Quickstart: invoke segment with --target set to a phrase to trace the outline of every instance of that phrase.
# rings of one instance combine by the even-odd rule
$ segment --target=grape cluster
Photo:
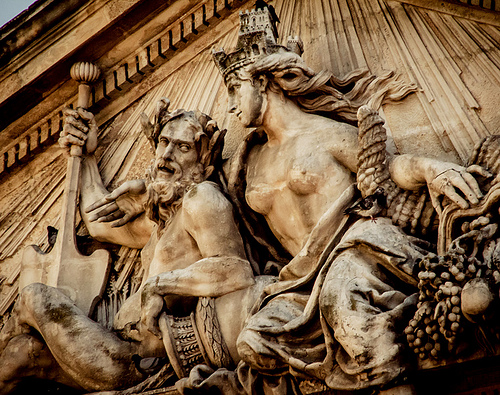
[[[469,223],[463,223],[462,230],[465,234],[455,240],[445,256],[430,254],[420,261],[418,265],[418,274],[420,295],[416,313],[405,330],[408,343],[410,347],[420,359],[432,358],[437,359],[457,351],[457,340],[469,323],[464,316],[461,309],[461,303],[462,289],[467,282],[474,278],[487,278],[497,285],[500,281],[500,272],[492,260],[496,242],[491,237],[497,232],[497,224],[490,223],[490,218],[482,216]]]

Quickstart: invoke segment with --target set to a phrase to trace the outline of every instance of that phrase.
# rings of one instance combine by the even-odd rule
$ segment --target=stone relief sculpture
[[[357,70],[343,78],[310,69],[303,61],[301,39],[292,37],[286,47],[278,44],[267,8],[241,15],[240,35],[235,52],[216,51],[213,55],[227,85],[230,111],[248,128],[254,128],[223,169],[221,156],[224,134],[208,116],[197,111],[169,110],[169,100],[160,101],[152,124],[145,118],[142,127],[157,155],[147,180],[131,180],[110,193],[103,188],[95,157],[97,126],[92,114],[83,109],[67,110],[61,143],[64,147],[83,146],[80,208],[86,225],[94,239],[141,249],[145,274],[141,288],[122,305],[111,332],[86,316],[61,291],[43,284],[31,284],[22,290],[9,320],[0,333],[0,393],[9,393],[23,377],[32,375],[63,383],[81,390],[131,394],[175,384],[180,393],[270,394],[311,393],[372,388],[380,392],[413,393],[412,385],[405,382],[406,372],[419,361],[452,357],[464,350],[457,348],[457,339],[469,330],[481,333],[485,352],[495,352],[496,333],[492,321],[500,280],[497,213],[500,206],[497,179],[500,147],[495,136],[479,143],[467,166],[394,152],[386,147],[387,136],[377,109],[384,103],[401,100],[417,88],[402,82],[390,73],[379,77]],[[415,361],[404,354],[406,348],[415,352]]]
[[[419,223],[421,234],[432,228],[434,212],[442,213],[442,198],[449,200],[463,210],[478,203],[483,196],[475,176],[487,178],[491,175],[479,166],[464,167],[431,159],[409,155],[386,156],[385,137],[375,112],[360,105],[366,103],[375,108],[385,100],[396,100],[411,92],[411,88],[398,83],[389,76],[379,79],[358,74],[342,82],[325,73],[313,73],[291,49],[301,48],[296,38],[286,48],[276,44],[264,20],[261,26],[251,25],[249,20],[258,19],[260,14],[242,15],[242,27],[236,51],[228,54],[220,50],[213,55],[224,77],[229,92],[229,111],[237,115],[244,126],[259,128],[246,139],[228,186],[243,208],[248,208],[262,215],[279,242],[294,258],[279,271],[279,282],[266,288],[267,296],[255,314],[250,317],[238,340],[238,349],[243,362],[260,375],[274,376],[271,385],[276,389],[276,376],[280,377],[281,393],[291,392],[301,378],[313,377],[331,389],[356,390],[372,386],[394,386],[404,374],[405,366],[398,334],[405,325],[405,311],[412,311],[417,300],[413,294],[416,283],[413,275],[431,247],[429,243],[406,235],[401,228],[416,234]],[[343,216],[355,203],[354,182],[362,193],[361,203],[368,203],[375,192],[383,195],[387,206],[372,213],[392,217],[373,220],[353,215]],[[357,120],[361,131],[352,126]]]
[[[35,376],[57,381],[86,391],[125,388],[147,378],[143,358],[164,358],[166,338],[175,325],[165,328],[172,319],[164,314],[190,314],[201,296],[199,315],[210,315],[214,308],[211,298],[252,287],[255,283],[251,267],[245,257],[242,241],[234,223],[231,205],[211,178],[216,178],[225,131],[220,131],[214,121],[200,112],[168,111],[169,102],[165,100],[160,103],[154,126],[147,123],[148,135],[156,150],[156,159],[147,182],[137,180],[126,183],[109,195],[102,185],[94,156],[97,128],[92,114],[83,110],[67,110],[64,131],[60,140],[63,146],[85,146],[85,156],[82,166],[81,207],[90,207],[81,213],[94,238],[143,248],[143,263],[147,266],[145,280],[140,290],[126,301],[117,315],[113,332],[108,331],[88,318],[70,299],[57,289],[38,283],[29,285],[22,290],[11,316],[1,332],[1,393],[8,393],[23,376]],[[214,345],[209,349],[215,364],[228,364],[236,354],[235,349],[229,350],[223,340],[219,342],[219,356]],[[191,347],[190,363],[204,361],[203,356]],[[171,365],[167,363],[162,372],[162,378],[174,374]],[[244,314],[241,304],[246,294],[238,294],[238,313]],[[217,317],[212,317],[212,331],[218,326]],[[186,369],[181,358],[175,369]],[[205,333],[208,342],[214,343],[214,339]],[[38,356],[34,362],[30,357],[33,352]]]

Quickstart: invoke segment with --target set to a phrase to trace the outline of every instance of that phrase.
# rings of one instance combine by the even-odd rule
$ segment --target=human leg
[[[322,341],[322,332],[319,320],[311,320],[306,324],[287,330],[289,323],[301,316],[309,298],[309,293],[294,293],[290,292],[276,297],[254,315],[250,317],[238,338],[237,345],[242,360],[255,370],[273,374],[290,369],[303,370],[307,364],[320,360],[324,357],[324,345]]]
[[[22,334],[11,339],[0,355],[0,393],[1,395],[10,393],[23,378],[30,377],[55,381],[76,388],[81,389],[59,366],[53,357],[46,345],[37,337],[26,334]]]
[[[143,376],[135,367],[132,356],[135,352],[135,347],[130,343],[122,341],[114,334],[90,319],[72,303],[72,301],[55,288],[40,284],[31,284],[22,290],[14,308],[11,317],[0,334],[0,343],[2,355],[6,352],[11,341],[22,333],[34,330],[39,333],[59,367],[76,383],[83,388],[90,390],[102,390],[127,387],[141,380]]]

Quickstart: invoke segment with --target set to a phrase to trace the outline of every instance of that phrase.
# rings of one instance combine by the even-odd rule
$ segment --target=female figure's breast
[[[246,196],[247,202],[252,209],[265,216],[269,226],[277,238],[290,253],[295,254],[301,249],[311,231],[323,214],[340,195],[354,180],[352,173],[334,159],[330,153],[320,147],[311,147],[298,141],[294,146],[285,145],[280,147],[280,155],[275,155],[267,158],[265,162],[248,162],[253,168],[247,173],[247,187]]]

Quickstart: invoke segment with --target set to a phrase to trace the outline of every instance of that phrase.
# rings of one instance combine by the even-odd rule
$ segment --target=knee
[[[44,306],[48,305],[50,301],[56,300],[55,297],[59,291],[55,288],[46,285],[41,283],[32,283],[23,288],[20,293],[14,309],[17,316],[20,321],[28,321],[38,313],[40,313],[45,310]]]
[[[340,285],[333,281],[326,281],[323,286],[319,298],[319,308],[321,313],[326,320],[330,325],[337,320],[339,301],[340,293],[341,292]]]
[[[31,310],[30,307],[33,306],[33,302],[42,295],[44,294],[44,288],[46,285],[39,283],[33,283],[26,286],[20,291],[18,299],[16,303],[16,308],[19,313],[24,313]]]
[[[20,292],[19,295],[19,300],[25,303],[33,300],[45,294],[48,287],[47,285],[40,283],[31,283],[23,288]]]
[[[238,336],[236,344],[238,353],[243,360],[248,363],[248,357],[255,353],[251,345],[252,343],[251,338],[254,336],[252,335],[253,331],[246,328],[244,328]]]
[[[240,334],[237,340],[237,349],[242,361],[252,368],[261,371],[265,371],[272,372],[283,367],[283,364],[272,350],[273,346],[269,344],[270,341],[265,339],[259,332],[251,329],[245,328]]]

